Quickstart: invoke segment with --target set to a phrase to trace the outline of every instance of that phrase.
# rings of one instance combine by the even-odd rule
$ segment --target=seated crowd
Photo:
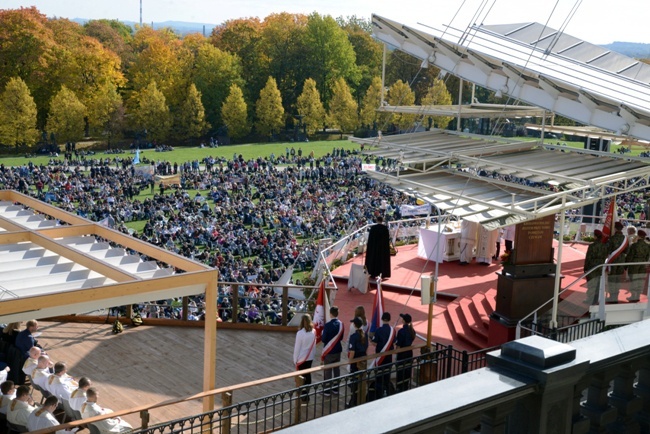
[[[11,347],[16,348],[20,357],[21,366],[13,371],[9,369],[13,379],[6,379],[0,383],[0,419],[6,419],[9,428],[20,432],[31,431],[58,426],[61,422],[84,419],[111,413],[112,410],[101,407],[97,404],[99,393],[88,377],[82,377],[77,380],[67,373],[67,364],[61,361],[54,363],[39,345],[35,339],[38,322],[33,320],[27,322],[27,327],[16,335],[15,343],[9,343],[2,337],[3,351]],[[115,417],[92,423],[102,433],[117,433],[132,430],[131,425],[119,418]],[[39,391],[42,397],[41,404],[35,403],[32,394],[32,389]],[[28,344],[32,345],[25,353],[25,349]]]

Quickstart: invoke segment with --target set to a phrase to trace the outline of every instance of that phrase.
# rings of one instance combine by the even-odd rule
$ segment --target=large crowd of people
[[[151,243],[218,268],[221,282],[256,282],[264,286],[274,282],[291,266],[300,271],[312,269],[318,258],[317,241],[322,238],[338,239],[349,231],[373,221],[377,209],[385,210],[388,218],[400,218],[399,209],[400,204],[414,204],[415,200],[362,174],[360,154],[336,148],[320,159],[301,151],[246,160],[236,153],[230,159],[210,157],[178,164],[163,160],[149,161],[150,170],[142,170],[130,164],[132,157],[117,155],[112,158],[67,152],[61,160],[52,160],[49,165],[37,166],[31,163],[11,168],[0,165],[0,186],[33,195],[66,210],[95,221],[111,218],[119,231],[130,232],[125,223],[146,220],[143,231],[132,235]],[[221,288],[222,312],[226,317],[237,315],[239,320],[249,322],[276,322],[280,304],[275,293],[261,287],[250,289],[238,287],[241,311],[235,312],[229,304],[228,287]],[[144,314],[167,317],[177,317],[180,311],[168,305],[147,308]],[[179,175],[176,185],[155,184],[155,175]],[[138,196],[143,190],[150,194],[144,199]],[[268,307],[275,313],[263,314]]]

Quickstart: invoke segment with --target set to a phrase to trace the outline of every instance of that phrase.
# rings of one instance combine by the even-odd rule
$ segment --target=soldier
[[[588,248],[585,259],[584,266],[584,271],[585,273],[595,267],[604,263],[608,254],[607,245],[602,242],[602,233],[599,229],[594,231],[595,240]],[[598,302],[598,297],[600,286],[602,269],[600,268],[593,271],[586,276],[587,282],[587,291],[585,303],[594,304]]]
[[[624,267],[614,265],[616,264],[625,262],[625,253],[623,250],[619,255],[610,262],[614,266],[610,267],[608,279],[608,295],[607,302],[614,303],[618,303],[618,297],[621,286],[624,271]],[[608,255],[613,253],[623,245],[626,239],[626,238],[622,231],[624,226],[619,222],[615,222],[615,232],[607,241],[607,247]]]
[[[646,264],[641,265],[632,265],[628,266],[628,275],[630,279],[630,290],[631,296],[626,300],[633,302],[639,301],[640,295],[644,290],[644,286],[646,274]],[[635,243],[630,246],[626,258],[626,262],[648,262],[650,259],[650,246],[646,241],[646,232],[640,229],[637,233],[638,237]]]

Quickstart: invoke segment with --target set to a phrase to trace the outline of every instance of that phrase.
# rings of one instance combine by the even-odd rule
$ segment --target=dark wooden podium
[[[519,321],[553,297],[556,266],[553,260],[553,249],[552,245],[555,219],[553,215],[543,218],[521,223],[516,226],[514,248],[507,263],[503,264],[503,269],[498,274],[496,307],[490,318],[489,336],[488,341],[489,346],[496,346],[515,339],[516,326]]]

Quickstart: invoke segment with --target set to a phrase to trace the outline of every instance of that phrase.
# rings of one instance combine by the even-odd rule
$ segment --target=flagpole
[[[558,326],[557,320],[559,299],[559,292],[561,281],[561,269],[562,261],[563,243],[565,216],[565,210],[566,196],[563,196],[560,218],[560,223],[559,238],[557,260],[555,277],[552,316],[549,326],[554,329]]]

